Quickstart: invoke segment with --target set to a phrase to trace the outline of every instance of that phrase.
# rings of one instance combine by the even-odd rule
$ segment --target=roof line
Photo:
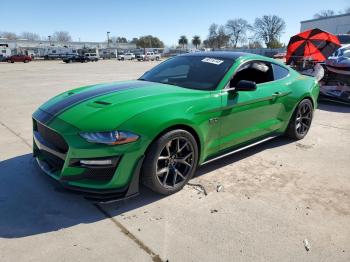
[[[350,13],[346,13],[344,14],[343,14],[331,16],[322,17],[313,19],[306,20],[299,22],[301,23],[310,22],[314,21],[323,20],[335,18],[345,16],[350,16]]]

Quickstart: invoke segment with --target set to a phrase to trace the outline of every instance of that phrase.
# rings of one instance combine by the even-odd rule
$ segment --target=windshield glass
[[[214,90],[220,81],[233,63],[233,60],[220,58],[210,58],[203,56],[179,56],[170,59],[162,63],[144,74],[140,79],[141,80],[169,84],[192,89],[205,90]]]

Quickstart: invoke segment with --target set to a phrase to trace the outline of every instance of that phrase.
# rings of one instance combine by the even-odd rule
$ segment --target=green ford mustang
[[[123,198],[137,193],[139,181],[156,192],[163,194],[170,194],[179,191],[194,174],[198,166],[273,137],[285,134],[294,139],[302,139],[307,133],[310,127],[319,92],[319,87],[315,79],[302,75],[272,59],[256,55],[230,52],[205,52],[182,55],[169,59],[147,72],[139,80],[81,87],[58,95],[41,106],[33,115],[33,151],[39,165],[43,171],[67,187],[103,196],[110,195]]]

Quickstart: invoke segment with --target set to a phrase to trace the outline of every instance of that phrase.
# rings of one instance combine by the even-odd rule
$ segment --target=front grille
[[[111,180],[113,176],[116,169],[116,167],[111,167],[107,168],[88,168],[84,171],[83,175],[85,179],[89,179],[97,181],[107,181]]]
[[[34,130],[38,132],[43,139],[48,143],[56,147],[54,148],[56,149],[62,153],[66,153],[68,150],[68,145],[62,136],[56,132],[37,121],[34,120]]]

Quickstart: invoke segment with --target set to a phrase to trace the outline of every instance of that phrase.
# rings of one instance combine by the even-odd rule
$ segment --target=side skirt
[[[202,163],[201,165],[204,165],[212,162],[217,160],[228,156],[239,152],[255,146],[261,144],[277,137],[279,136],[277,135],[273,136],[270,136],[268,137],[253,143],[243,146],[237,148],[231,151],[210,159]]]

